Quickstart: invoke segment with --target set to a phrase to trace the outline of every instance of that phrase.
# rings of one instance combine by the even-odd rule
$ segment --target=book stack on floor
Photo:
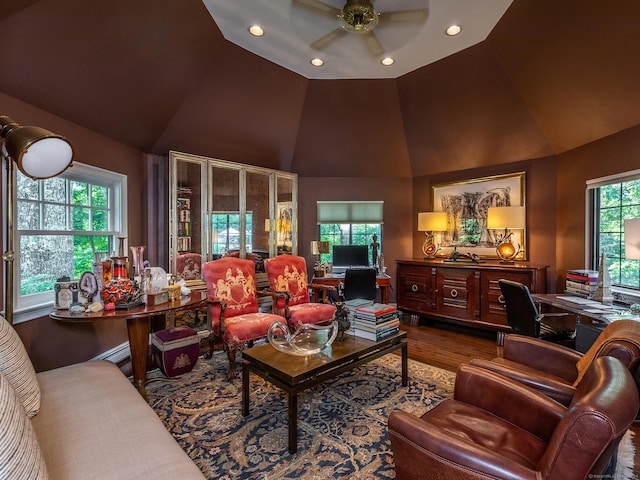
[[[359,307],[355,308],[354,321],[354,335],[371,340],[378,341],[395,334],[399,331],[400,324],[399,313],[396,306],[385,304],[373,303],[372,305]]]
[[[567,270],[566,277],[566,284],[565,293],[589,299],[593,297],[596,292],[598,277],[598,271],[594,270],[586,270],[579,269],[575,270]]]

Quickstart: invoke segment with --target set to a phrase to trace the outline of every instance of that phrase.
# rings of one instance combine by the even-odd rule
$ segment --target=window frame
[[[127,175],[74,161],[71,167],[54,178],[62,178],[69,182],[74,181],[110,188],[109,203],[108,208],[111,212],[107,227],[105,231],[63,230],[22,230],[18,228],[18,222],[14,221],[13,232],[15,257],[14,264],[14,323],[21,323],[48,314],[54,302],[54,294],[53,290],[27,295],[21,295],[20,258],[21,237],[31,235],[89,236],[104,236],[111,237],[111,245],[117,246],[117,237],[126,237],[128,221],[127,212]],[[14,168],[14,189],[12,202],[17,213],[18,184],[17,177],[19,172]],[[46,202],[41,197],[36,201],[40,207]]]
[[[613,185],[622,184],[640,180],[640,169],[594,179],[587,181],[587,207],[586,238],[587,242],[586,255],[586,262],[589,267],[595,270],[599,270],[603,248],[600,223],[601,219],[601,188]],[[640,260],[626,260],[624,252],[624,220],[628,218],[637,218],[640,214],[640,199],[638,203],[625,203],[621,188],[620,200],[617,206],[604,208],[619,209],[619,217],[620,229],[608,234],[620,235],[616,242],[619,256],[608,256],[613,262],[609,261],[608,265],[611,274],[612,263],[619,264],[620,268],[616,268],[611,276],[612,290],[615,299],[627,303],[636,303],[640,298],[640,274],[637,278],[639,282],[635,285],[619,283],[617,279],[622,279],[622,272],[623,264],[629,262],[637,262],[640,269]],[[635,209],[639,214],[629,217],[625,213]],[[619,270],[619,275],[614,274]]]

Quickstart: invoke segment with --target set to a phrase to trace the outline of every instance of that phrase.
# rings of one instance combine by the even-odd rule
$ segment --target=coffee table
[[[407,332],[401,331],[396,334],[377,342],[350,335],[343,340],[335,342],[318,354],[306,356],[295,356],[277,350],[270,344],[265,344],[242,351],[243,364],[242,393],[242,416],[249,415],[249,381],[250,373],[254,373],[288,393],[288,447],[291,454],[297,452],[297,399],[298,393],[322,382],[334,378],[340,374],[396,350],[401,348],[402,378],[402,386],[408,386],[408,372]]]

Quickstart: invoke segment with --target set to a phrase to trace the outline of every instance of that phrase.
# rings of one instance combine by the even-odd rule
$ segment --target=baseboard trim
[[[92,358],[92,360],[107,360],[112,362],[116,364],[116,365],[130,358],[130,353],[129,342],[125,342]]]

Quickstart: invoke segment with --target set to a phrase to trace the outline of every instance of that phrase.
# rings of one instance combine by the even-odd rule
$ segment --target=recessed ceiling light
[[[248,31],[253,35],[257,37],[263,36],[264,34],[264,30],[258,25],[253,25],[249,27]]]
[[[461,26],[455,24],[450,26],[445,31],[448,36],[453,36],[458,35],[461,31]]]
[[[385,66],[389,66],[393,64],[396,61],[392,58],[390,57],[386,57],[381,60],[381,64]]]
[[[310,63],[314,66],[319,67],[323,65],[324,63],[324,61],[322,59],[318,58],[314,58],[310,60]]]

